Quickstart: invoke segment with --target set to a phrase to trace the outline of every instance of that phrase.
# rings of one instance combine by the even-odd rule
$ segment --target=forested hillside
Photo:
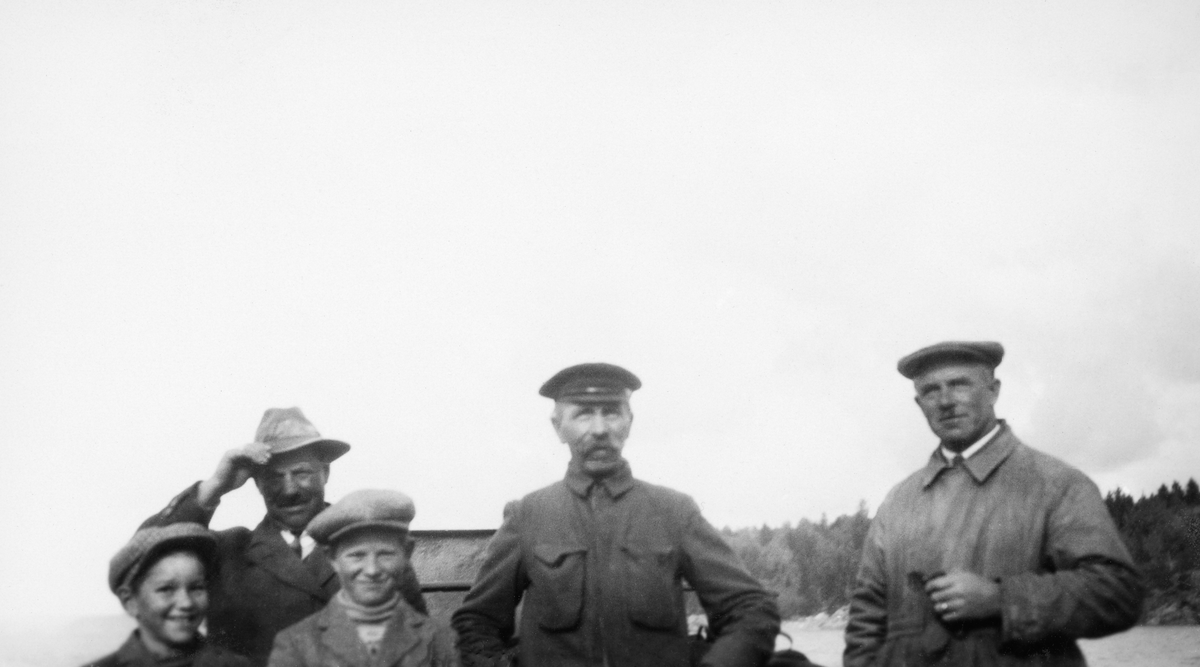
[[[793,526],[750,528],[723,531],[753,574],[779,595],[781,611],[785,618],[831,612],[847,604],[870,520],[864,504],[856,513],[813,522],[806,519]],[[1133,557],[1146,576],[1149,591],[1142,622],[1149,624],[1177,624],[1200,623],[1200,489],[1194,479],[1185,484],[1163,485],[1155,494],[1135,499],[1118,489],[1107,494],[1105,501]]]
[[[1162,485],[1156,493],[1136,500],[1118,489],[1107,494],[1105,500],[1126,544],[1146,578],[1149,591],[1142,621],[1149,624],[1200,624],[1200,487],[1193,478],[1183,487],[1176,481],[1169,487]]]

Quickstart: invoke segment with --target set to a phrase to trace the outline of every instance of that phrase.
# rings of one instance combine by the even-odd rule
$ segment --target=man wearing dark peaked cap
[[[146,520],[141,527],[193,522],[207,526],[223,496],[253,479],[266,507],[266,516],[254,530],[240,527],[216,532],[220,577],[211,595],[208,623],[209,641],[249,658],[259,665],[265,665],[276,633],[325,607],[340,586],[325,552],[306,530],[310,521],[328,506],[323,495],[332,462],[350,450],[349,444],[323,437],[298,408],[266,410],[252,443],[225,452],[211,478],[194,484],[177,496],[162,511]],[[414,572],[408,567],[403,591],[407,602],[422,613],[426,610]]]
[[[707,613],[714,642],[698,664],[724,667],[761,665],[768,659],[780,624],[774,598],[750,575],[714,528],[702,517],[693,499],[681,493],[635,479],[622,453],[633,420],[629,396],[642,385],[633,373],[612,364],[591,363],[566,368],[544,384],[539,393],[556,401],[551,422],[560,440],[569,447],[571,459],[564,479],[505,506],[503,524],[491,542],[476,581],[453,619],[463,665],[510,665],[508,651],[517,632],[516,606],[524,601],[519,623],[519,664],[523,666],[683,667],[692,664],[682,585],[687,580]]]
[[[898,362],[898,371],[914,383],[917,404],[940,443],[925,465],[891,490],[871,523],[852,599],[844,659],[845,667],[942,665],[949,666],[1072,666],[1085,664],[1075,639],[1100,637],[1126,629],[1137,621],[1143,596],[1143,584],[1095,486],[1082,472],[1021,442],[994,410],[1001,386],[993,371],[1003,360],[1004,348],[996,342],[944,342],[915,351]]]

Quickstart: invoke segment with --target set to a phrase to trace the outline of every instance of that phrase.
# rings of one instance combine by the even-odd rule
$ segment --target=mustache
[[[280,506],[287,506],[300,505],[309,502],[311,495],[302,493],[280,494],[272,499],[275,505]]]

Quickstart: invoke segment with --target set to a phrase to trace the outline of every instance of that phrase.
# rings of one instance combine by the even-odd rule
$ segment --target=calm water
[[[1137,627],[1127,632],[1102,639],[1081,641],[1080,645],[1091,667],[1200,667],[1200,626],[1176,627]],[[785,622],[783,630],[792,636],[795,648],[806,654],[812,661],[825,667],[840,667],[843,647],[843,636],[841,630],[799,630]]]
[[[127,617],[114,615],[62,621],[43,621],[17,620],[0,623],[0,667],[79,667],[88,661],[115,650],[133,627]],[[1112,637],[1080,642],[1091,667],[1200,667],[1200,626],[1181,627],[1140,627]],[[841,667],[842,630],[803,630],[794,623],[785,623],[783,629],[793,637],[795,648],[805,653],[815,662],[826,667]]]

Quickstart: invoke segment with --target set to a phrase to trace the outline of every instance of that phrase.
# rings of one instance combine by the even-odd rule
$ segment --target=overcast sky
[[[1194,2],[820,3],[471,3],[220,1],[8,2],[0,5],[0,432],[8,475],[0,488],[0,601],[23,614],[118,613],[105,582],[108,561],[140,521],[213,469],[224,450],[250,442],[265,408],[300,406],[323,434],[354,446],[333,468],[328,498],[362,487],[399,488],[417,499],[416,529],[497,527],[504,502],[561,478],[567,459],[536,388],[560,368],[587,360],[623,364],[642,378],[627,455],[637,476],[691,493],[716,526],[772,525],[875,507],[891,485],[922,464],[935,443],[894,363],[913,349],[944,339],[999,339],[1006,347],[999,412],[1027,443],[1078,465],[1106,491],[1119,486],[1136,495],[1200,473],[1200,9]],[[224,499],[213,526],[256,525],[263,507],[250,485]]]

